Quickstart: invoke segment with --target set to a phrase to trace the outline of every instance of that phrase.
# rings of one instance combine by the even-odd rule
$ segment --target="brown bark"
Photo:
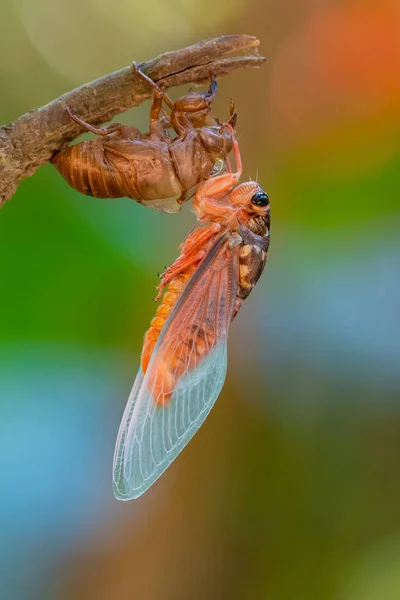
[[[82,132],[81,127],[71,120],[66,113],[65,106],[69,105],[75,114],[91,124],[97,125],[110,120],[113,116],[139,104],[150,96],[151,90],[133,71],[130,67],[125,67],[64,94],[43,107],[28,112],[7,126],[0,127],[0,206],[13,196],[20,181],[34,173],[38,167],[47,162],[55,152],[61,149]],[[258,55],[259,40],[254,37],[239,34],[224,36],[202,41],[192,46],[163,54],[150,61],[138,65],[141,70],[152,78],[163,89],[190,83],[202,83],[208,81],[211,71],[216,77],[226,75],[238,68],[259,67],[266,59]],[[224,58],[228,53],[248,51],[251,54]]]

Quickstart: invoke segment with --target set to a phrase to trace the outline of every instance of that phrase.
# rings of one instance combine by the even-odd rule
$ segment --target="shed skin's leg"
[[[208,91],[204,93],[195,93],[184,96],[173,102],[169,96],[161,90],[159,86],[149,77],[139,70],[135,62],[132,65],[133,70],[153,89],[153,101],[150,113],[150,132],[156,135],[160,130],[160,113],[163,107],[163,100],[171,110],[171,115],[166,117],[169,123],[169,127],[173,127],[178,135],[182,135],[195,128],[191,119],[188,115],[202,114],[208,112],[217,92],[217,83],[215,78],[212,73],[210,74],[211,82]]]
[[[153,99],[150,111],[150,134],[161,139],[168,136],[166,129],[171,126],[170,117],[165,115],[163,117],[163,122],[161,122],[160,114],[163,107],[163,102],[165,102],[172,112],[174,104],[167,94],[163,92],[157,84],[140,70],[135,62],[131,64],[133,69],[153,90]]]
[[[120,126],[119,124],[115,123],[108,126],[102,127],[95,127],[86,122],[82,119],[72,112],[71,108],[67,104],[66,110],[70,118],[80,125],[83,128],[88,131],[100,136],[106,136],[117,131]]]
[[[171,114],[171,123],[178,135],[183,135],[189,131],[196,128],[192,121],[198,118],[204,118],[209,113],[211,105],[216,95],[218,87],[216,80],[212,73],[210,74],[211,82],[208,91],[204,93],[198,92],[190,93],[180,98],[174,103]],[[217,119],[213,120],[218,123]]]
[[[151,78],[146,75],[137,67],[136,63],[132,63],[132,67],[137,74],[153,89],[153,100],[150,112],[150,132],[155,135],[160,135],[165,132],[165,127],[160,127],[160,114],[164,100],[171,110],[171,115],[166,117],[170,126],[173,127],[178,135],[183,135],[188,131],[195,127],[185,113],[200,112],[210,106],[216,94],[217,86],[215,78],[211,75],[211,83],[208,92],[201,94],[196,94],[196,105],[193,104],[193,98],[187,97],[183,97],[174,102],[160,88]],[[200,97],[203,101],[199,104]]]
[[[158,97],[154,89],[153,99],[150,111],[150,122],[149,126],[150,136],[157,139],[164,139],[169,138],[168,129],[170,126],[170,122],[169,117],[163,116],[162,118],[160,115],[163,101],[163,97]]]
[[[165,100],[166,103],[172,110],[174,103],[168,95],[162,91],[158,85],[149,77],[142,72],[137,66],[136,62],[133,62],[132,65],[133,70],[151,87],[153,87],[154,95]]]
[[[220,202],[223,198],[227,196],[239,182],[242,172],[242,164],[239,145],[235,137],[233,128],[228,126],[231,130],[237,171],[234,173],[230,172],[207,180],[201,183],[198,188],[196,194],[193,204],[196,213],[201,218],[222,219],[229,214],[234,214],[236,209]]]
[[[80,125],[84,129],[96,135],[104,137],[123,138],[129,137],[129,139],[142,139],[143,137],[142,133],[135,127],[123,125],[119,123],[113,123],[104,127],[94,127],[76,115],[69,106],[66,106],[66,110],[70,118]]]
[[[214,221],[216,219],[225,220],[231,216],[235,217],[238,213],[238,209],[228,204],[223,204],[219,200],[227,195],[239,182],[242,171],[242,162],[238,143],[235,138],[233,128],[231,128],[237,169],[236,173],[228,173],[221,176],[209,179],[201,183],[196,193],[194,204],[195,211],[201,219]],[[221,223],[215,222],[205,228],[193,231],[187,238],[181,248],[181,254],[171,267],[161,274],[162,280],[158,288],[158,294],[156,300],[160,298],[164,287],[177,275],[195,264],[200,262],[207,252],[205,248],[207,242],[220,232],[222,228]]]

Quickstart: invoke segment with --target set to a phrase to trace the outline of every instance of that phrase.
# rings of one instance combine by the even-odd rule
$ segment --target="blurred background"
[[[78,85],[126,65],[216,35],[236,32],[257,35],[268,62],[262,69],[236,73],[221,81],[214,112],[223,119],[229,113],[229,96],[236,101],[245,178],[257,175],[272,202],[272,242],[266,271],[231,330],[227,382],[206,424],[162,478],[142,498],[125,504],[115,501],[111,489],[112,456],[118,426],[138,365],[143,336],[154,311],[153,297],[158,272],[176,257],[179,244],[195,220],[188,205],[180,215],[159,214],[130,200],[96,200],[73,192],[50,164],[22,183],[16,195],[0,212],[0,458],[2,491],[0,498],[0,597],[9,600],[265,600],[397,600],[400,596],[400,403],[400,281],[399,274],[400,228],[400,8],[398,0],[175,0],[146,2],[139,0],[2,0],[0,50],[0,122],[6,123]],[[148,102],[117,120],[148,129]]]

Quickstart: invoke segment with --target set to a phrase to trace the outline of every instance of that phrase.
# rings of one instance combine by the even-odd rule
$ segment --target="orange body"
[[[180,254],[175,262],[166,270],[158,287],[160,298],[165,287],[166,293],[145,337],[141,366],[132,389],[119,431],[114,460],[114,490],[117,498],[124,500],[138,497],[153,484],[195,434],[208,415],[223,386],[227,368],[227,343],[230,324],[262,273],[269,245],[270,213],[269,198],[257,182],[248,182],[240,185],[241,162],[238,144],[231,127],[237,168],[236,174],[232,172],[227,160],[227,174],[205,180],[198,186],[193,206],[198,219],[197,227],[189,234],[180,248]]]
[[[199,220],[199,227],[190,233],[182,245],[180,256],[163,274],[157,299],[161,296],[163,288],[167,290],[145,337],[141,361],[143,375],[147,371],[158,339],[172,310],[185,289],[185,306],[175,312],[173,320],[166,326],[170,335],[162,338],[155,352],[156,358],[146,385],[150,387],[153,400],[158,406],[167,406],[177,385],[184,375],[190,374],[216,343],[218,332],[217,321],[226,310],[230,320],[235,317],[243,301],[250,294],[264,267],[269,241],[269,199],[257,182],[248,182],[238,185],[241,172],[241,160],[237,142],[232,131],[237,167],[237,173],[229,172],[218,177],[208,179],[199,185],[193,205]],[[226,300],[220,301],[220,289],[229,289],[229,281],[237,281],[234,291],[234,301],[231,312]],[[237,274],[228,281],[228,264],[234,254]],[[201,308],[205,289],[210,308],[208,315]],[[202,279],[192,277],[203,261]],[[218,248],[218,240],[222,240],[217,255],[211,253],[212,248]],[[209,256],[214,257],[210,265]]]
[[[181,248],[181,254],[175,262],[162,276],[162,281],[159,288],[159,298],[165,286],[167,290],[145,336],[140,364],[145,375],[152,354],[162,329],[168,317],[189,280],[205,255],[214,238],[220,231],[220,224],[211,224],[206,227],[194,230],[186,239]],[[157,391],[158,382],[162,382],[163,394],[156,393],[156,397],[163,397],[162,405],[166,404],[176,383],[183,374],[183,369],[188,366],[180,365],[180,347],[173,353],[166,356],[165,364],[159,363],[157,370],[157,379],[154,383]],[[205,353],[206,347],[201,331],[196,340],[196,344],[191,348],[194,362]]]
[[[171,281],[161,303],[158,308],[155,316],[151,322],[150,327],[145,336],[141,358],[141,365],[143,373],[145,374],[154,348],[164,324],[177,300],[184,288],[188,280],[196,268],[192,265],[186,271],[175,276]]]

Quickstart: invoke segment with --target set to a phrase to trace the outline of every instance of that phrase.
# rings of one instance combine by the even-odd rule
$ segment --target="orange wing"
[[[121,424],[114,457],[114,492],[117,498],[126,500],[140,496],[159,477],[193,436],[206,418],[221,390],[226,374],[226,349],[229,326],[231,321],[238,284],[238,246],[231,248],[232,235],[224,234],[216,242],[190,280],[166,322],[153,352],[145,376],[139,369]]]

